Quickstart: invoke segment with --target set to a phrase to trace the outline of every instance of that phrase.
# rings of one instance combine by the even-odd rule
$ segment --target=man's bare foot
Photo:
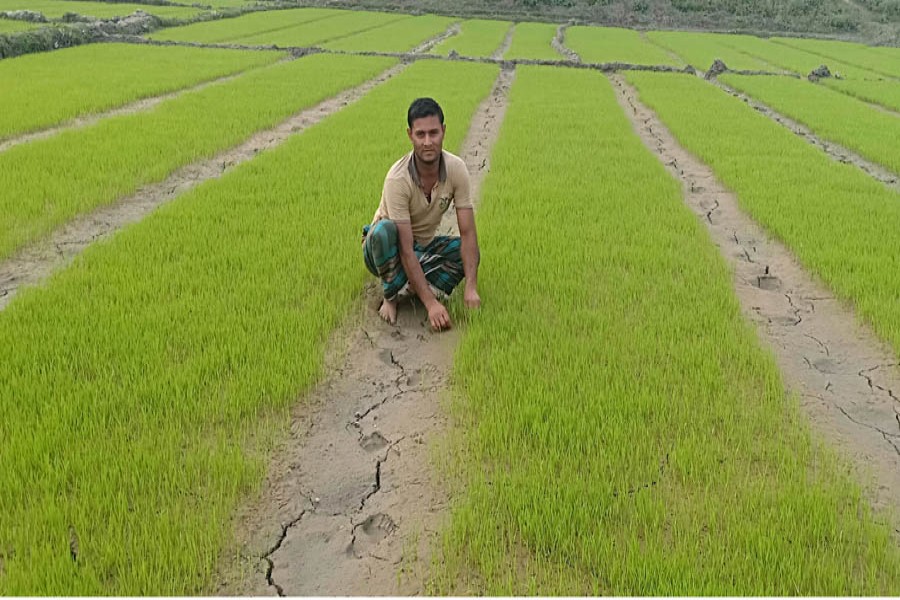
[[[392,325],[396,325],[397,313],[397,301],[392,302],[384,299],[379,310],[379,314],[383,320]]]

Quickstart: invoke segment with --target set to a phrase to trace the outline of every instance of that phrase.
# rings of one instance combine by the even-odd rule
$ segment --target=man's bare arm
[[[464,301],[468,308],[478,308],[481,303],[477,290],[477,274],[480,261],[480,255],[475,224],[473,208],[457,208],[457,217],[461,240],[461,254],[465,279]]]
[[[410,222],[397,222],[400,258],[403,268],[409,282],[415,292],[427,309],[432,328],[438,330],[449,328],[451,324],[449,314],[446,309],[436,298],[432,292],[413,248],[414,239]]]

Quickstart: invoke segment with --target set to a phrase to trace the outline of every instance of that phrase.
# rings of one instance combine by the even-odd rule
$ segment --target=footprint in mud
[[[370,434],[364,435],[360,440],[360,446],[368,452],[373,452],[382,449],[390,443],[380,432],[376,431]]]
[[[384,513],[378,513],[370,516],[362,522],[356,525],[353,531],[354,536],[347,554],[351,554],[357,558],[362,558],[372,549],[376,547],[379,543],[398,529],[397,526],[390,516]]]

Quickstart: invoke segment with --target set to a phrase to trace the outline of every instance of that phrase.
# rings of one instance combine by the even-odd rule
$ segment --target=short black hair
[[[412,122],[418,119],[430,116],[437,116],[441,124],[444,125],[444,115],[440,106],[433,98],[427,97],[415,99],[411,104],[408,110],[407,118],[408,126],[412,127]]]

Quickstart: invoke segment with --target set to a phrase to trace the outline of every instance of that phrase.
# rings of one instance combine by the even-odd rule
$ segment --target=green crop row
[[[477,57],[489,57],[500,48],[510,28],[514,26],[510,21],[500,21],[475,19],[464,21],[461,25],[461,30],[460,34],[447,39],[432,49],[431,54],[448,54],[452,51],[456,51],[459,55]]]
[[[363,266],[358,234],[377,206],[384,174],[393,160],[408,150],[405,115],[409,101],[422,94],[438,97],[456,127],[448,127],[446,148],[458,148],[472,115],[498,74],[495,65],[419,62],[354,105],[217,180],[205,184],[88,251],[41,288],[23,290],[0,316],[0,457],[0,549],[3,553],[0,595],[182,595],[207,591],[222,546],[228,543],[232,511],[261,481],[272,439],[287,432],[289,409],[320,376],[326,339],[359,300],[368,274]],[[295,93],[318,87],[344,65],[384,65],[385,59],[343,58],[317,63],[321,73],[291,79]],[[76,560],[70,556],[70,539],[78,539]],[[258,98],[270,92],[260,86]]]
[[[825,449],[813,444],[795,403],[787,399],[773,359],[760,348],[754,328],[743,318],[732,288],[732,274],[699,221],[683,204],[680,186],[638,139],[602,75],[589,71],[520,67],[483,191],[479,222],[483,266],[479,278],[484,309],[468,318],[453,370],[455,430],[447,457],[450,481],[462,482],[442,544],[446,571],[435,580],[435,591],[487,595],[712,595],[895,594],[900,588],[900,558],[889,529],[874,522],[866,500]],[[716,105],[673,91],[670,96],[705,121],[717,119]],[[668,76],[653,81],[668,94],[669,79],[701,82],[694,76]],[[768,172],[747,170],[770,184]],[[706,123],[693,126],[699,136],[709,131]],[[737,145],[745,142],[741,136],[724,137]]]
[[[649,42],[635,30],[607,27],[591,27],[577,26],[566,29],[565,45],[576,52],[584,62],[601,63],[619,62],[650,65],[665,65],[682,66],[679,61],[657,46]]]
[[[825,63],[832,73],[846,79],[876,79],[883,78],[880,74],[860,68],[839,60],[827,59],[807,51],[747,35],[720,35],[719,39],[726,45],[772,64],[804,76]]]
[[[812,274],[827,283],[837,296],[853,306],[859,315],[900,354],[900,233],[900,196],[853,166],[836,163],[819,150],[741,102],[696,78],[676,77],[662,79],[631,73],[627,78],[637,85],[642,99],[660,115],[682,144],[714,169],[718,177],[737,195],[742,207],[774,236],[785,243]]]
[[[726,84],[755,98],[779,112],[806,126],[819,136],[838,143],[900,174],[900,153],[897,148],[900,137],[900,120],[896,116],[876,109],[852,97],[824,86],[813,85],[804,80],[775,76],[753,76],[725,75],[720,78]]]
[[[832,79],[819,80],[824,85],[848,95],[900,112],[900,82],[892,81],[852,81]]]
[[[522,22],[516,24],[510,46],[503,58],[512,59],[564,60],[564,58],[552,47],[551,42],[556,34],[557,26],[553,24]]]
[[[243,37],[239,38],[239,43],[250,45],[276,45],[284,47],[305,47],[317,45],[329,41],[351,36],[355,34],[379,28],[395,22],[407,22],[414,17],[392,13],[386,13],[347,11],[344,14],[318,22],[303,24],[290,28],[278,31]]]
[[[708,70],[716,59],[722,60],[730,69],[741,70],[752,70],[775,71],[780,69],[759,59],[739,51],[722,43],[723,34],[715,34],[698,32],[652,31],[646,35],[652,42],[677,54],[688,64],[699,70],[704,71]]]
[[[16,20],[0,18],[0,34],[11,33],[26,31],[37,28],[37,27],[46,26],[46,24],[28,22]]]
[[[291,115],[344,89],[360,83],[392,64],[390,60],[358,60],[349,56],[315,55],[253,71],[234,80],[182,95],[159,105],[151,111],[107,119],[85,129],[64,132],[51,138],[17,146],[0,155],[0,257],[5,257],[24,244],[38,238],[75,216],[134,192],[141,185],[162,180],[178,168],[240,143],[254,132],[272,126]]]
[[[46,17],[52,19],[59,19],[66,13],[72,13],[87,17],[102,18],[120,17],[129,15],[136,11],[140,10],[161,18],[189,19],[199,14],[203,10],[191,7],[100,2],[84,2],[69,0],[0,0],[0,11],[28,10],[42,13]]]
[[[887,56],[877,52],[871,47],[862,44],[827,40],[792,38],[772,38],[773,42],[819,55],[828,60],[836,60],[883,75],[894,77],[900,77],[900,60],[890,60]]]
[[[324,47],[332,50],[353,51],[405,52],[411,50],[423,42],[445,31],[456,19],[433,15],[424,15],[395,21],[379,27],[369,29],[363,32],[324,43]]]
[[[272,53],[178,47],[158,47],[124,44],[93,44],[53,52],[28,55],[0,62],[0,118],[0,140],[19,134],[50,127],[77,117],[106,110],[141,99],[166,93],[273,62],[284,55]],[[135,64],[140,64],[140,74],[134,71]]]
[[[207,43],[236,42],[246,37],[273,32],[335,16],[346,15],[346,11],[315,8],[304,8],[291,10],[264,11],[256,12],[234,18],[201,22],[179,27],[164,29],[149,35],[149,39],[171,41],[190,41]]]

